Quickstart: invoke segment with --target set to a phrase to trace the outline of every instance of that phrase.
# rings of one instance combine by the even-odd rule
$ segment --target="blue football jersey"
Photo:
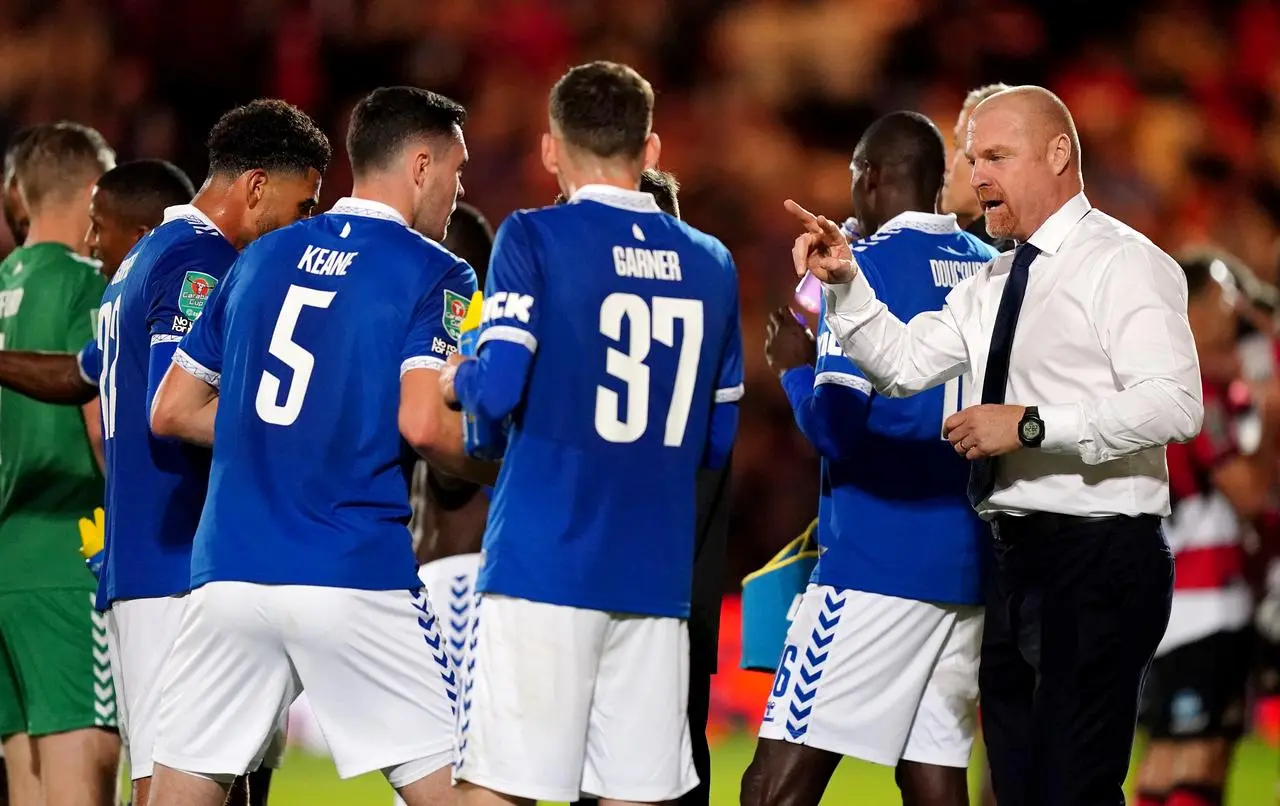
[[[649,194],[599,186],[580,188],[569,204],[512,214],[499,228],[489,270],[480,351],[496,340],[523,345],[534,354],[522,400],[513,413],[505,459],[491,503],[478,586],[483,591],[549,603],[616,612],[682,617],[689,613],[695,530],[695,476],[707,450],[713,405],[735,401],[742,395],[742,362],[736,268],[721,242],[660,211]]]
[[[208,450],[152,436],[149,423],[150,401],[159,380],[152,365],[166,365],[174,347],[200,315],[211,291],[217,286],[238,254],[232,245],[196,207],[183,205],[166,209],[164,222],[134,246],[106,289],[99,312],[96,342],[86,347],[79,358],[83,374],[99,387],[106,460],[105,555],[100,578],[98,606],[104,609],[118,599],[164,597],[189,590],[191,549],[206,491],[210,458]]]
[[[402,374],[415,369],[440,369],[456,346],[459,327],[476,286],[475,274],[464,261],[410,228],[393,208],[372,201],[347,197],[327,213],[266,235],[246,248],[200,320],[181,344],[174,362],[220,389],[209,491],[195,542],[191,570],[193,588],[215,580],[374,590],[419,588],[408,525],[410,510],[398,422]]]
[[[961,408],[963,400],[977,401],[960,378],[908,398],[879,396],[827,329],[824,310],[818,334],[814,387],[837,383],[869,398],[864,438],[856,455],[840,461],[822,460],[818,539],[822,552],[814,575],[819,583],[911,599],[973,605],[981,602],[982,564],[990,531],[975,514],[966,497],[969,465],[944,438],[942,423]],[[996,255],[992,248],[957,227],[953,217],[910,212],[891,219],[879,232],[854,244],[854,257],[878,296],[895,316],[905,321],[919,313],[941,309],[950,290]]]

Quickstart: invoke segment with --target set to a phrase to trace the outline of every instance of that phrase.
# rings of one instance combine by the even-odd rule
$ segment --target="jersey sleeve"
[[[98,386],[102,365],[102,356],[96,340],[91,338],[81,349],[76,357],[79,371],[83,380],[90,385]]]
[[[106,285],[106,281],[96,269],[82,267],[82,271],[77,272],[74,283],[69,295],[70,303],[68,310],[69,317],[63,349],[67,352],[75,352],[81,349],[86,341],[94,339],[96,335],[98,313]]]
[[[477,288],[475,272],[466,262],[458,261],[446,274],[440,282],[416,302],[402,354],[401,375],[412,369],[441,369],[449,355],[456,351],[460,325],[467,312],[472,295]]]
[[[153,330],[149,387],[148,406],[170,362],[169,351],[178,348],[171,355],[171,360],[190,374],[214,387],[219,386],[222,367],[226,314],[226,301],[233,283],[232,278],[228,277],[209,296],[200,313],[191,324],[187,333],[175,344],[166,339],[157,341]]]
[[[478,349],[492,341],[502,341],[521,345],[532,353],[537,351],[538,337],[539,301],[542,297],[544,279],[522,214],[514,213],[500,227],[496,236],[489,269]]]
[[[743,357],[739,299],[736,281],[737,274],[732,264],[732,258],[726,253],[725,257],[734,278],[734,284],[730,298],[731,311],[721,355],[714,401],[718,403],[733,403],[740,400],[744,393],[744,380]]]
[[[165,257],[155,265],[148,279],[147,296],[147,323],[152,347],[167,343],[177,343],[190,332],[195,322],[202,316],[209,301],[229,271],[231,264],[220,251],[202,249],[196,244],[192,244]]]

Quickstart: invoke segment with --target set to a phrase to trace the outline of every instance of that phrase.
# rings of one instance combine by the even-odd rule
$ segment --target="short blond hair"
[[[1002,92],[1011,88],[1010,86],[1001,82],[989,84],[972,90],[967,94],[962,106],[962,112],[965,116],[969,115],[978,104],[997,93]]]
[[[22,197],[33,215],[43,206],[70,201],[75,195],[90,186],[104,173],[115,166],[115,154],[101,134],[91,127],[68,120],[34,127],[17,155],[15,174]]]

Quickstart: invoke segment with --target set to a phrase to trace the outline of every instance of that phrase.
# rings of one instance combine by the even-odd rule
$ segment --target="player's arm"
[[[844,461],[856,455],[863,441],[873,391],[869,382],[853,373],[816,372],[812,367],[801,367],[786,372],[782,377],[782,385],[792,407],[797,426],[817,452],[823,457],[833,461]]]
[[[859,368],[877,391],[891,397],[910,396],[961,375],[968,369],[968,357],[959,322],[971,296],[972,280],[962,281],[948,296],[942,310],[920,313],[905,323],[892,314],[884,303],[877,299],[866,274],[873,268],[868,258],[854,246],[855,270],[851,282],[835,285],[824,285],[825,322],[848,358]]]
[[[68,351],[81,350],[81,354],[91,353],[96,354],[96,339],[98,327],[98,316],[106,282],[95,266],[75,273],[68,273],[67,277],[71,284],[69,296],[68,317],[62,348]],[[81,409],[87,439],[100,471],[105,473],[106,462],[100,406],[95,393],[94,398],[83,402]],[[84,373],[81,382],[87,382],[97,376]],[[76,367],[80,368],[79,356]]]
[[[181,283],[161,282],[154,296],[150,319],[152,334],[149,367],[148,396],[151,430],[156,436],[176,439],[206,447],[213,445],[224,341],[225,301],[232,283],[230,279],[215,286],[200,310],[194,310],[189,303],[183,310],[177,307],[182,287],[189,283],[188,272],[175,272]],[[225,270],[217,275],[205,271],[205,278],[226,275]]]
[[[736,274],[731,258],[726,250],[723,257],[733,279],[733,287],[729,299],[732,307],[728,326],[721,349],[716,387],[713,397],[713,405],[702,463],[705,468],[717,469],[725,466],[735,444],[739,421],[739,403],[744,393],[744,383],[743,356]]]
[[[399,425],[402,436],[430,465],[459,478],[480,484],[491,484],[496,481],[499,464],[470,459],[464,452],[461,416],[446,405],[442,394],[439,369],[415,368],[404,372],[401,379],[401,399],[399,411]]]
[[[150,335],[148,370],[147,403],[153,434],[159,437],[177,439],[203,446],[212,446],[222,354],[222,324],[220,300],[229,268],[219,259],[188,248],[169,257],[163,267],[157,266],[149,278],[147,323]],[[204,327],[198,329],[195,324],[203,319],[214,319]],[[157,400],[163,386],[165,390],[164,401]],[[206,290],[203,297],[196,292],[197,287]]]
[[[430,464],[449,474],[478,483],[487,484],[496,479],[498,464],[475,461],[467,457],[464,448],[461,416],[446,404],[440,378],[448,360],[457,361],[456,348],[457,320],[450,308],[455,301],[470,299],[476,289],[475,272],[464,262],[459,261],[445,276],[442,282],[416,303],[402,356],[399,425],[402,436],[409,445]]]
[[[0,350],[0,386],[41,402],[58,404],[82,406],[97,397],[98,389],[81,370],[76,354],[68,353]]]
[[[514,214],[501,225],[495,239],[487,282],[482,330],[478,343],[476,359],[461,363],[446,393],[450,404],[458,403],[467,411],[496,422],[513,412],[522,401],[538,346],[537,331],[543,287],[542,275],[522,215]]]

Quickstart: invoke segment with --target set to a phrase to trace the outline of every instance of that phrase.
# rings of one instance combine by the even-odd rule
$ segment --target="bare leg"
[[[26,733],[11,734],[3,740],[3,745],[7,775],[7,793],[10,806],[42,806],[43,800],[39,776],[39,765],[35,747]]]
[[[459,782],[456,788],[459,806],[533,806],[534,800],[509,796],[465,782]],[[410,801],[409,800],[409,806],[419,806]]]
[[[39,737],[35,740],[36,748],[44,773],[41,778],[45,806],[111,806],[116,795],[121,742],[116,732],[98,728],[87,728]]]
[[[172,769],[155,763],[152,782],[153,790],[151,802],[154,806],[224,806],[231,783],[224,783]]]
[[[966,768],[942,766],[904,760],[899,762],[895,772],[895,779],[901,792],[904,806],[970,806]]]
[[[841,758],[838,754],[814,748],[771,739],[760,739],[757,744],[754,757],[742,780],[740,802],[742,806],[818,806],[825,789]]]

